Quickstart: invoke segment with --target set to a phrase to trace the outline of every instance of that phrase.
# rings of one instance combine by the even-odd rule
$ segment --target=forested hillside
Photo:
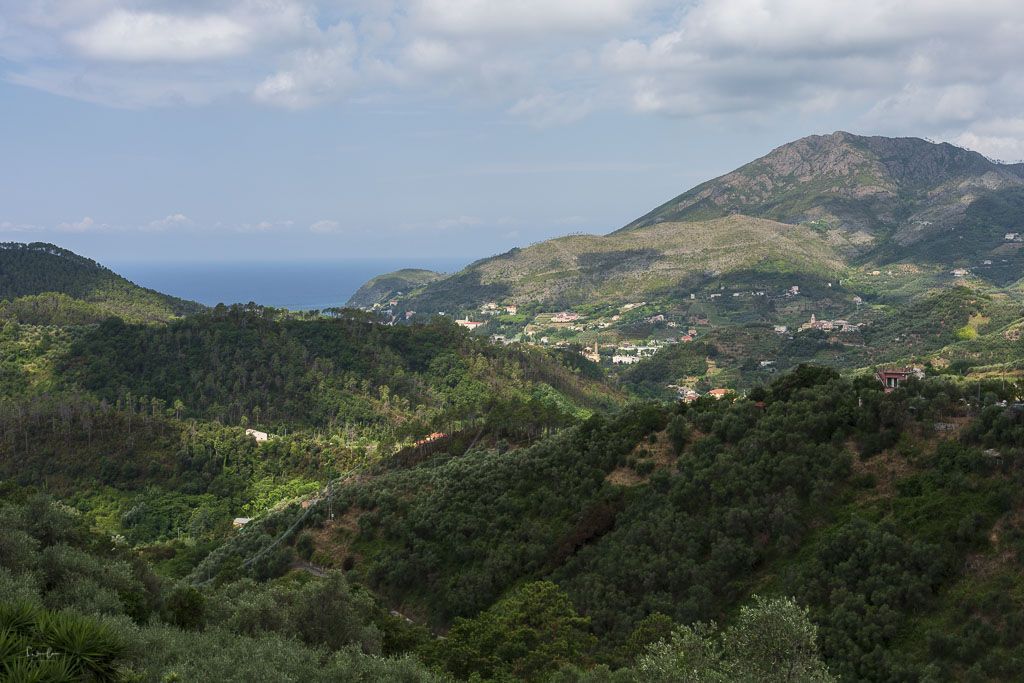
[[[357,468],[370,468],[395,457],[418,457],[421,450],[465,448],[476,442],[526,443],[580,422],[595,411],[623,403],[624,394],[603,381],[601,371],[585,373],[551,351],[496,347],[445,320],[411,327],[384,326],[363,313],[348,311],[325,317],[252,306],[222,307],[164,325],[130,324],[113,317],[100,324],[57,328],[7,323],[0,331],[0,389],[0,477],[25,485],[44,487],[90,512],[96,524],[137,544],[168,543],[166,559],[186,572],[229,532],[232,516],[257,516],[282,501],[315,494],[325,483]],[[247,427],[265,435],[260,442],[245,434]],[[180,544],[183,533],[199,544]]]
[[[621,398],[611,389],[574,372],[551,354],[538,349],[496,347],[443,319],[416,326],[385,326],[366,315],[349,310],[333,318],[299,319],[274,309],[249,306],[223,307],[164,326],[129,325],[112,319],[77,337],[57,370],[66,386],[80,387],[111,403],[129,393],[158,399],[182,415],[234,424],[245,423],[283,429],[303,426],[331,430],[374,426],[400,435],[417,435],[438,426],[448,431],[466,428],[482,421],[511,419],[510,430],[536,420],[538,430],[561,426],[578,410],[610,406]]]
[[[201,310],[201,305],[142,288],[93,261],[51,244],[41,243],[1,243],[0,248],[0,319],[12,319],[31,324],[81,324],[98,321],[113,315],[129,320],[141,322],[163,320]]]
[[[950,375],[931,377],[887,395],[870,375],[844,377],[828,369],[804,366],[734,400],[622,405],[622,395],[590,367],[566,363],[547,350],[494,346],[441,319],[427,325],[385,326],[358,312],[298,316],[267,308],[234,306],[154,327],[117,322],[49,330],[9,323],[4,329],[6,395],[0,406],[0,475],[14,496],[6,512],[0,591],[19,606],[16,638],[43,639],[53,618],[102,640],[119,675],[158,681],[171,673],[243,681],[242,651],[263,653],[266,668],[319,681],[352,672],[407,680],[672,681],[695,669],[699,680],[789,680],[754,654],[766,633],[785,633],[772,651],[810,680],[1015,680],[1024,656],[1016,614],[1021,611],[1021,455],[1024,451],[1024,415],[1013,402],[1019,388],[1003,380],[977,385]],[[23,521],[56,516],[79,531],[55,531]],[[30,496],[33,489],[49,491],[70,508]],[[243,433],[248,425],[272,434],[262,443]],[[2,664],[15,672],[33,664],[15,656]],[[63,649],[66,667],[85,666]],[[254,518],[232,529],[233,517]]]
[[[158,576],[116,541],[91,532],[80,515],[44,496],[11,493],[0,504],[0,596],[0,675],[11,681],[250,681],[257,680],[406,682],[462,680],[466,676],[447,674],[439,663],[457,658],[474,680],[675,681],[687,671],[701,681],[724,676],[729,679],[791,680],[774,672],[779,657],[786,661],[786,671],[802,680],[831,681],[816,651],[816,632],[805,611],[788,600],[758,599],[743,609],[729,629],[701,628],[651,631],[668,635],[669,641],[646,648],[646,638],[636,641],[642,651],[635,668],[609,672],[606,667],[587,674],[572,664],[589,660],[594,643],[586,624],[555,585],[545,581],[526,585],[482,615],[479,621],[459,624],[446,643],[387,609],[374,596],[336,571],[317,576],[299,572],[269,583],[241,580],[202,590]],[[449,646],[473,636],[502,644],[503,658],[473,658],[472,647],[453,649]],[[698,663],[683,664],[695,647],[708,652]]]
[[[558,541],[573,514],[565,501],[589,501],[604,484],[569,447],[559,468],[544,463],[595,410],[614,410],[623,396],[602,381],[600,371],[544,350],[496,347],[443,320],[420,326],[389,328],[355,312],[299,316],[272,309],[236,306],[157,326],[108,320],[99,325],[36,326],[7,322],[2,331],[5,385],[0,407],[0,477],[5,495],[0,546],[0,625],[4,646],[0,665],[6,677],[95,677],[100,680],[252,680],[254,656],[261,672],[304,680],[453,680],[480,674],[491,680],[573,680],[593,676],[625,681],[674,680],[693,643],[722,653],[701,663],[703,675],[745,676],[772,670],[771,659],[753,652],[768,633],[784,627],[788,640],[773,650],[796,668],[828,681],[807,611],[789,599],[753,599],[727,630],[697,629],[659,622],[652,633],[668,640],[637,635],[630,656],[609,659],[598,631],[561,586],[518,566],[518,551],[488,570],[467,562],[467,577],[491,588],[465,591],[454,607],[446,604],[460,592],[419,576],[403,587],[419,597],[437,591],[432,612],[411,621],[393,611],[398,594],[385,583],[414,579],[412,574],[365,563],[321,547],[323,539],[288,528],[301,509],[311,520],[351,514],[332,492],[356,482],[371,484],[408,476],[414,486],[473,486],[471,497],[495,495],[494,537],[507,545],[507,515],[514,512],[532,523],[537,549],[557,541],[561,550],[542,564],[553,568],[574,552],[574,542]],[[664,408],[643,406],[622,414],[595,439],[609,438],[608,453],[626,448],[663,421]],[[499,489],[482,485],[475,462],[483,455]],[[465,472],[437,469],[444,480],[421,479],[441,463],[469,467]],[[244,433],[248,424],[272,432],[265,442]],[[53,654],[43,662],[22,654],[47,646]],[[520,467],[529,452],[548,475]],[[438,427],[451,431],[411,446],[411,441]],[[463,614],[443,644],[436,635]],[[432,515],[429,499],[420,500],[420,514]],[[45,489],[62,502],[32,494]],[[441,534],[455,530],[439,517]],[[538,507],[533,491],[549,501]]]
[[[290,534],[294,550],[278,546],[276,565],[287,566],[287,554],[299,551],[316,564],[341,568],[418,622],[439,629],[454,625],[446,656],[427,649],[449,672],[466,675],[466,661],[493,662],[501,650],[483,635],[491,606],[530,581],[550,581],[563,590],[595,639],[593,662],[615,668],[630,663],[644,634],[669,632],[673,625],[712,620],[730,624],[753,593],[791,596],[809,608],[829,670],[843,680],[1015,680],[1024,662],[1019,624],[1024,528],[1020,527],[1023,412],[997,402],[1017,389],[999,381],[979,388],[936,378],[887,395],[873,378],[843,379],[832,371],[805,367],[738,402],[703,399],[690,406],[638,405],[607,419],[601,416],[526,449],[481,448],[457,457],[439,455],[420,466],[346,482],[312,514],[289,511],[262,531],[267,541],[299,518],[305,530]],[[256,530],[211,555],[193,576],[233,580],[235,566],[260,548]]]

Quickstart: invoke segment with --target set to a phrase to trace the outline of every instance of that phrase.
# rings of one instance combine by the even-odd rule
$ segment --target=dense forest
[[[234,424],[243,422],[283,429],[286,425],[335,429],[350,425],[372,425],[408,434],[446,425],[446,431],[511,414],[510,429],[536,419],[535,430],[564,426],[567,414],[581,408],[611,407],[620,397],[599,382],[582,377],[544,352],[527,348],[506,349],[494,346],[442,318],[417,326],[386,326],[375,323],[369,315],[349,310],[332,318],[296,319],[274,309],[251,306],[222,307],[164,326],[128,325],[114,317],[76,339],[58,371],[66,381],[112,403],[125,394],[154,397],[169,405],[180,404],[182,415]]]

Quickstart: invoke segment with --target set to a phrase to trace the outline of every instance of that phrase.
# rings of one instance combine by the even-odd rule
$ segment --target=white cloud
[[[192,17],[150,12],[133,12],[118,10],[103,17],[94,23],[69,35],[69,42],[91,58],[130,61],[191,61],[225,57],[244,53],[249,47],[253,36],[250,28],[227,16],[211,14]]]
[[[243,233],[265,233],[286,230],[294,226],[294,221],[289,220],[281,221],[276,221],[264,220],[254,223],[244,223],[232,226],[230,230],[234,232]],[[217,227],[223,227],[220,223]]]
[[[420,38],[412,41],[403,51],[403,62],[418,71],[439,72],[447,70],[459,65],[462,60],[455,48],[447,41],[435,39],[424,39]]]
[[[499,34],[529,34],[560,32],[583,32],[600,31],[623,26],[636,18],[639,10],[653,3],[642,0],[416,0],[410,13],[417,23],[426,29],[444,33],[475,36]]]
[[[287,66],[261,81],[253,91],[253,98],[262,103],[297,109],[309,107],[338,97],[345,93],[358,79],[353,63],[357,53],[356,40],[352,29],[347,23],[339,23],[323,35],[325,45],[299,50],[287,56]]]
[[[975,126],[971,129],[950,138],[952,143],[975,150],[993,159],[1009,162],[1024,162],[1024,118],[1008,118],[988,121]]]
[[[1006,22],[1024,22],[1024,5],[1003,0],[981,3],[958,0],[836,0],[826,3],[809,0],[720,0],[699,3],[686,12],[675,29],[645,39],[611,40],[603,50],[603,63],[609,70],[630,78],[632,105],[639,110],[685,115],[790,107],[810,99],[818,105],[832,101],[848,106],[866,102],[882,102],[889,111],[918,107],[918,98],[938,100],[929,113],[933,120],[969,119],[976,115],[985,88],[1020,62],[1007,61],[1008,51],[1024,58],[1024,49],[999,36]],[[844,101],[834,97],[836,90],[847,93]]]
[[[63,232],[80,233],[98,231],[105,231],[109,229],[108,225],[97,223],[90,217],[87,216],[78,221],[64,222],[58,224],[57,229]]]
[[[412,0],[406,3],[367,0],[340,7],[325,0],[244,0],[214,2],[155,0],[0,0],[0,58],[6,59],[8,81],[88,101],[129,107],[195,105],[244,94],[258,103],[298,110],[345,98],[446,99],[490,107],[541,125],[567,125],[600,110],[616,109],[651,115],[701,117],[833,114],[881,132],[910,131],[951,139],[962,134],[987,148],[1014,151],[1020,132],[981,129],[991,121],[1016,117],[1024,105],[1024,3],[1013,0],[698,0],[685,4],[664,0]]]

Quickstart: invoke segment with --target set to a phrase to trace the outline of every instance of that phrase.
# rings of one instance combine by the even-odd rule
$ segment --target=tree
[[[676,628],[669,640],[653,644],[638,662],[637,671],[642,680],[669,683],[759,682],[764,683],[826,682],[833,680],[818,653],[816,628],[810,620],[806,611],[789,598],[764,598],[754,595],[754,604],[743,607],[735,623],[721,632],[714,623],[702,623]]]
[[[817,640],[817,627],[810,621],[807,609],[799,606],[790,598],[765,598],[754,595],[754,605],[743,606],[735,624],[726,631],[724,637],[726,658],[734,679],[769,682],[812,681],[828,681],[833,680],[819,655]]]
[[[519,680],[534,681],[545,679],[565,664],[578,663],[586,659],[597,640],[588,632],[589,619],[579,616],[565,592],[552,582],[542,581],[525,584],[474,618],[456,620],[446,639],[431,643],[424,654],[427,660],[441,665],[453,674],[464,678],[476,672],[486,678],[514,677]]]

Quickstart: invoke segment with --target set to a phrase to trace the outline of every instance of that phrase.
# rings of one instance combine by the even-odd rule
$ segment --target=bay
[[[406,259],[361,259],[332,262],[312,262],[150,263],[126,262],[111,264],[112,269],[138,285],[164,293],[210,305],[254,302],[262,305],[299,310],[321,309],[343,305],[360,286],[372,277],[402,268],[422,268],[443,272],[455,272],[466,264],[465,260],[427,259],[417,262]]]

